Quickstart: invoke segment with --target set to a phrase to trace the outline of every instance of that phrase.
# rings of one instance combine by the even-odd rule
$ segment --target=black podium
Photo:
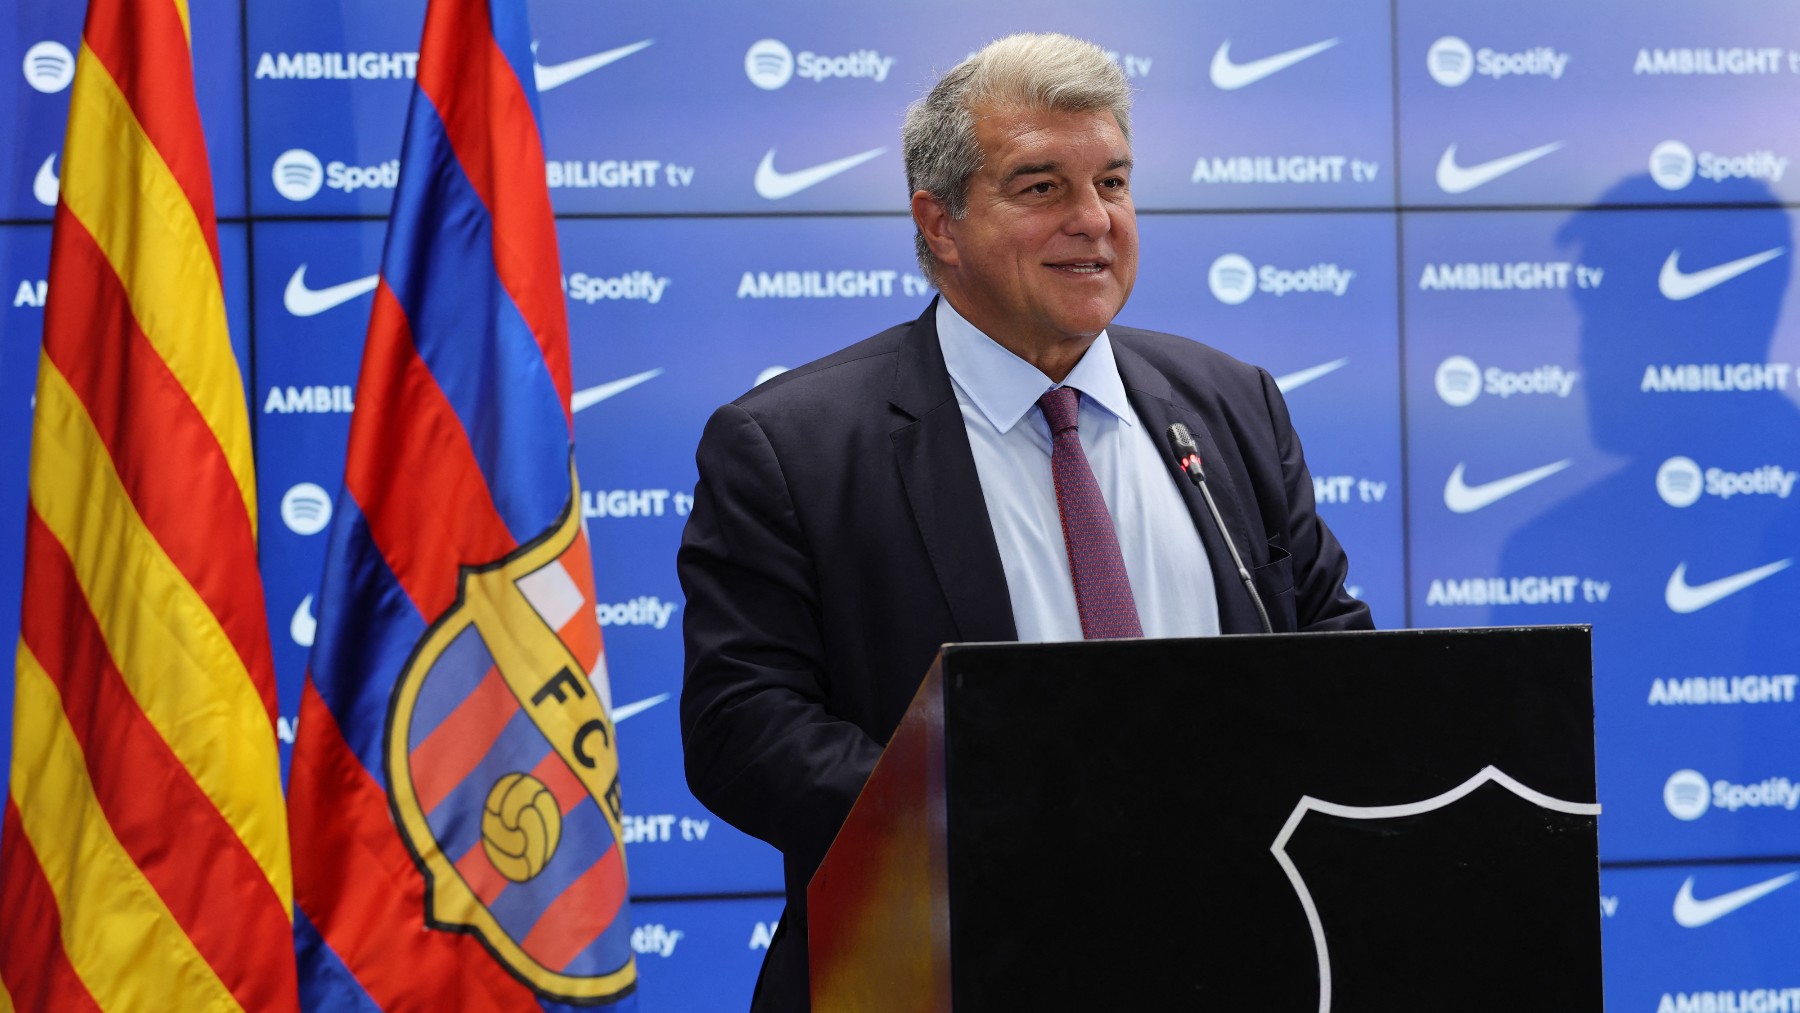
[[[945,646],[809,888],[813,1008],[824,1011],[1209,1010],[1304,1011],[1601,1010],[1601,982],[1591,658],[1586,626],[1257,636],[1033,645]]]

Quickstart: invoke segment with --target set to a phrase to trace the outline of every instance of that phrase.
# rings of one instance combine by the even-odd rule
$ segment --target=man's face
[[[945,224],[955,245],[950,260],[939,253],[945,290],[969,321],[1009,348],[1047,348],[1066,341],[1088,342],[1107,326],[1123,306],[1135,282],[1137,251],[1135,213],[1129,187],[1131,157],[1128,145],[1110,111],[1069,112],[985,107],[975,109],[984,165],[969,182],[966,217]]]

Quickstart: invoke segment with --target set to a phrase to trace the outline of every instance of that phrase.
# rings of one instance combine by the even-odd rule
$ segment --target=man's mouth
[[[1108,268],[1109,264],[1099,261],[1078,261],[1074,262],[1060,263],[1047,265],[1057,270],[1080,275],[1090,275],[1102,273]]]

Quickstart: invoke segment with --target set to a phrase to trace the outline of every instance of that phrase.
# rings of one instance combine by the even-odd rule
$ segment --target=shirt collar
[[[1106,331],[1101,332],[1061,385],[1052,382],[1044,373],[995,341],[966,320],[941,296],[936,309],[937,330],[948,373],[965,395],[1000,433],[1009,432],[1047,390],[1066,385],[1078,389],[1094,404],[1130,425],[1133,418]]]

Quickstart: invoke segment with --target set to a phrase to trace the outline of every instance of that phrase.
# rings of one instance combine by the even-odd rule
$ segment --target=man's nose
[[[1089,186],[1084,188],[1078,188],[1072,202],[1064,230],[1072,234],[1082,234],[1094,237],[1106,234],[1112,226],[1109,204],[1097,186]]]

